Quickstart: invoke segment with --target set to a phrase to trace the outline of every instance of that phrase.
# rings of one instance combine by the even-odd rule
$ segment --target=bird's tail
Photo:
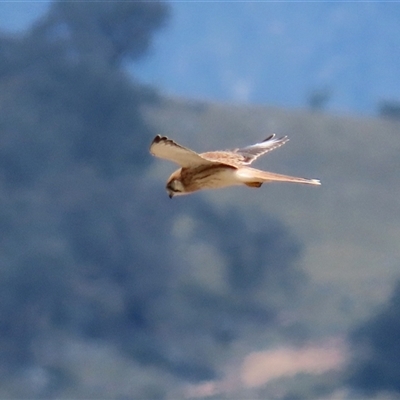
[[[259,187],[262,183],[275,182],[288,182],[306,184],[317,185],[321,185],[320,181],[316,179],[310,179],[298,177],[291,176],[269,172],[248,167],[246,168],[241,168],[236,171],[243,183],[249,186]]]

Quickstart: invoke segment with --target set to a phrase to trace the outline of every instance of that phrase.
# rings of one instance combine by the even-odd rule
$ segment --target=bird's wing
[[[232,150],[231,152],[236,155],[238,162],[243,165],[249,165],[260,156],[265,154],[281,146],[286,143],[289,139],[285,136],[280,138],[275,138],[275,134],[272,134],[263,141],[259,143],[242,148]]]
[[[201,164],[214,164],[214,162],[206,159],[197,153],[176,143],[173,140],[157,135],[154,139],[150,147],[150,153],[155,156],[164,159],[171,161],[176,163],[182,167],[189,167]]]
[[[230,150],[201,153],[200,156],[208,160],[225,164],[238,168],[239,166],[249,165],[260,156],[281,146],[289,140],[286,136],[275,140],[275,134],[272,134],[262,142],[250,146]]]

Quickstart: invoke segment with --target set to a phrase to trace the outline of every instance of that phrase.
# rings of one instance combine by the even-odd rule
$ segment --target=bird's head
[[[167,182],[166,189],[169,196],[169,198],[171,198],[175,196],[180,195],[186,194],[185,188],[180,178],[180,170],[178,170],[173,173],[170,177]]]

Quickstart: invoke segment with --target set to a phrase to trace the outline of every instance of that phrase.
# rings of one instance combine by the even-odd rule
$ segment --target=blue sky
[[[1,31],[12,32],[17,32],[22,31],[43,14],[47,10],[49,3],[48,1],[0,1],[0,27]]]
[[[147,57],[129,68],[135,77],[141,81],[155,85],[167,94],[206,100],[258,104],[273,104],[288,107],[306,107],[308,94],[315,89],[330,88],[332,95],[327,108],[333,112],[374,114],[381,99],[400,100],[400,3],[376,2],[171,2],[171,17],[167,26],[156,35],[153,46]],[[0,29],[5,30],[21,30],[46,11],[49,2],[0,2]]]
[[[141,79],[163,88],[169,93],[215,100],[262,104],[269,103],[292,107],[305,107],[309,91],[326,87],[332,89],[332,96],[329,106],[330,110],[341,112],[374,113],[379,99],[399,99],[400,75],[400,3],[364,2],[248,2],[228,3],[224,2],[206,3],[202,2],[194,3],[172,3],[172,18],[166,30],[156,38],[153,54],[135,68],[135,72]]]

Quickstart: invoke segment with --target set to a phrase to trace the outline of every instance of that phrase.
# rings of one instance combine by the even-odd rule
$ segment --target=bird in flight
[[[155,156],[176,163],[181,167],[170,176],[167,182],[166,189],[170,198],[174,196],[189,194],[199,190],[208,189],[216,189],[236,185],[244,185],[254,188],[259,188],[263,183],[278,182],[289,182],[316,185],[320,185],[320,181],[315,179],[309,179],[278,174],[249,167],[249,165],[259,157],[281,146],[288,141],[288,137],[277,138],[272,134],[260,143],[241,148],[231,150],[197,153],[180,145],[172,140],[159,135],[155,137],[150,147],[150,153]]]

